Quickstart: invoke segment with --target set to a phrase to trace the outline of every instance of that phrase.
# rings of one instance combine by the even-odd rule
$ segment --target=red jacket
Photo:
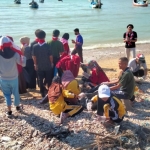
[[[80,64],[80,57],[76,55],[70,55],[72,56],[68,55],[60,59],[60,61],[56,64],[56,68],[61,68],[63,70],[69,70],[73,73],[74,77],[77,77],[78,75]]]
[[[108,81],[109,83],[109,80],[105,73],[101,70],[97,75],[96,68],[93,68],[92,70],[92,74],[89,79],[90,79],[92,83],[97,84],[101,84],[103,82],[107,82]]]

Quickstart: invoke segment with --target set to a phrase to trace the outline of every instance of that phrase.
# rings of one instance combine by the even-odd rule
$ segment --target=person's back
[[[60,41],[56,40],[54,41],[52,40],[47,43],[50,45],[52,52],[53,57],[59,58],[60,57],[60,53],[64,51],[63,45]]]
[[[35,44],[33,47],[33,55],[34,55],[36,56],[37,64],[38,71],[45,71],[51,69],[51,67],[50,58],[49,58],[51,54],[50,46],[46,43],[41,46],[39,44]]]
[[[129,69],[128,67],[127,70],[124,71],[121,76],[120,75],[119,81],[121,85],[120,90],[124,92],[125,92],[125,93],[128,97],[129,99],[132,98],[132,97],[134,93],[135,82],[133,74]]]

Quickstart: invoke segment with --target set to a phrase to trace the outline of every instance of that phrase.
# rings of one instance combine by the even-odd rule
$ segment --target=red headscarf
[[[22,54],[21,49],[17,46],[14,44],[13,39],[12,37],[8,36],[2,36],[0,39],[0,50],[3,51],[4,49],[4,48],[8,47],[13,51],[17,53],[21,56]],[[19,74],[22,70],[22,66],[18,65],[17,64],[18,70]]]

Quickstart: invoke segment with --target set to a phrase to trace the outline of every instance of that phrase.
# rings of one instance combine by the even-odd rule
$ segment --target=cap
[[[143,54],[139,54],[135,57],[137,58],[141,61],[145,60],[145,56]]]
[[[111,93],[110,95],[110,88],[106,85],[101,85],[98,89],[98,94],[99,98],[101,98],[110,97]]]

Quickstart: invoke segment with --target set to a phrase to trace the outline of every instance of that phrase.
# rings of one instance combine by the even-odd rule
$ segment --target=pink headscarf
[[[62,84],[65,89],[69,83],[75,79],[75,78],[70,70],[68,70],[64,71],[64,72],[61,79],[62,80]]]

